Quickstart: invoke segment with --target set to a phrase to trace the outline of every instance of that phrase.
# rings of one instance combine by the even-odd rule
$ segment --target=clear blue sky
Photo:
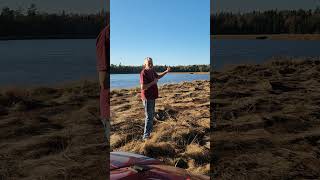
[[[110,8],[111,48],[111,63],[113,64],[132,65],[142,65],[145,57],[149,56],[153,58],[155,65],[179,65],[202,64],[210,64],[210,0],[111,0]]]

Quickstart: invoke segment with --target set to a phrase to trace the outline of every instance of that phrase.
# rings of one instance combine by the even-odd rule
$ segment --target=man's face
[[[152,59],[147,59],[145,62],[145,67],[146,69],[150,69],[153,68],[153,64]]]

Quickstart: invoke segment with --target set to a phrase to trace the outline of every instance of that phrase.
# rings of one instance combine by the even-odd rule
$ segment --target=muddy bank
[[[209,90],[209,81],[194,81],[192,82],[185,82],[177,84],[168,84],[159,87],[159,94],[160,98],[156,100],[156,119],[154,123],[154,129],[151,135],[151,139],[146,142],[142,141],[144,122],[144,111],[140,95],[140,89],[131,89],[113,90],[111,93],[111,147],[113,151],[127,151],[142,154],[162,160],[167,164],[183,168],[195,173],[204,174],[208,174],[210,167],[210,140],[209,136],[210,126],[210,116],[209,109],[210,105]]]
[[[70,85],[58,88],[38,87],[30,89],[14,88],[1,89],[0,96],[0,158],[1,162],[0,171],[0,179],[102,179],[106,179],[106,173],[108,152],[106,143],[104,141],[102,125],[98,117],[99,90],[97,82],[84,81]]]
[[[212,133],[212,148],[211,152],[212,158],[212,177],[218,179],[320,179],[320,173],[320,95],[320,63],[319,58],[306,58],[304,59],[297,59],[273,61],[262,65],[241,65],[232,67],[221,72],[215,72],[211,74],[212,81],[211,98],[212,123],[216,122],[217,126]]]

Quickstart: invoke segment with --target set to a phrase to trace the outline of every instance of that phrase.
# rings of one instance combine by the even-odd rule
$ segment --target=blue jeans
[[[143,102],[145,113],[145,122],[143,138],[144,139],[149,137],[151,132],[153,128],[153,121],[155,109],[155,100],[153,99],[146,99],[141,101],[143,101]]]
[[[100,119],[103,125],[105,138],[106,138],[107,144],[111,143],[110,142],[110,124],[109,122],[111,121],[107,120],[107,118],[102,118]]]

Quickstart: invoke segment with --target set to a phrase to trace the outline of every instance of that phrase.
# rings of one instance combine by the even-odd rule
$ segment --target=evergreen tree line
[[[31,4],[31,6],[25,10],[20,8],[16,10],[11,9],[7,7],[3,7],[1,10],[0,19],[0,37],[3,38],[10,37],[20,39],[18,38],[31,37],[51,37],[82,38],[95,38],[99,34],[100,30],[104,27],[107,15],[105,11],[101,10],[100,12],[89,14],[75,14],[73,13],[67,14],[63,11],[60,13],[54,13],[50,14],[42,12],[39,12],[35,4]]]
[[[320,8],[316,8],[315,10],[280,10],[271,10],[260,12],[261,11],[256,11],[245,13],[238,13],[224,12],[211,14],[211,35],[226,34],[283,34],[315,34],[320,33]]]
[[[171,72],[209,72],[210,70],[210,65],[190,65],[184,66],[180,65],[178,66],[170,66],[171,70]],[[110,67],[110,73],[113,74],[121,74],[136,73],[140,73],[143,68],[143,66],[125,66],[120,64],[118,65],[111,64]],[[160,72],[162,72],[166,70],[168,66],[164,65],[158,65],[154,66],[155,71]]]

